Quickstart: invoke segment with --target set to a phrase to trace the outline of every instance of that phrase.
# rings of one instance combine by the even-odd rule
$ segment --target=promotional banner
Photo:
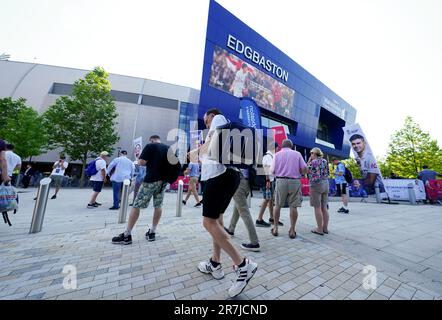
[[[375,186],[378,185],[380,189],[381,196],[385,197],[387,196],[382,176],[377,164],[377,162],[373,154],[369,144],[359,124],[355,124],[343,128],[344,132],[344,140],[349,141],[362,176],[362,186],[369,196],[375,194]]]
[[[409,201],[409,194],[408,189],[410,184],[412,184],[415,195],[417,201],[421,201],[426,199],[425,187],[422,181],[418,180],[408,179],[384,179],[385,188],[389,195],[390,199],[395,200]]]
[[[260,111],[253,99],[247,98],[241,98],[240,101],[240,106],[242,113],[242,121],[246,126],[251,127],[257,129],[261,129],[261,118]]]
[[[274,132],[274,141],[281,147],[283,141],[288,138],[286,133],[285,130],[284,126],[274,126],[276,127],[272,127],[272,129]]]
[[[139,137],[133,140],[133,152],[135,160],[138,160],[141,154],[142,150],[142,137]]]

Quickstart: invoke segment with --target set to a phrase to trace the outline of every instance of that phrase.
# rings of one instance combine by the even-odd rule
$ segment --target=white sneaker
[[[199,271],[206,274],[212,274],[213,277],[218,280],[224,278],[224,274],[223,269],[221,264],[218,265],[218,267],[214,268],[210,260],[210,258],[208,261],[204,261],[199,263],[198,268]]]
[[[254,275],[257,270],[258,266],[257,263],[250,261],[252,260],[246,259],[246,264],[244,267],[240,268],[234,265],[234,269],[237,275],[237,279],[229,290],[229,294],[232,298],[242,293],[245,288],[250,280]]]

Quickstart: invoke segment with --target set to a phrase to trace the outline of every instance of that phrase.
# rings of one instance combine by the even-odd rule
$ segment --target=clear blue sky
[[[358,111],[357,121],[362,126],[375,154],[379,156],[385,154],[391,134],[402,126],[405,116],[410,115],[441,144],[442,140],[441,102],[442,74],[442,0],[271,0],[219,0],[218,2],[274,44],[355,107]],[[11,60],[32,62],[88,69],[101,65],[109,72],[160,80],[196,88],[200,87],[209,0],[180,1],[176,0],[128,0],[124,1],[104,0],[16,0],[12,1],[0,0],[0,52],[11,53]]]

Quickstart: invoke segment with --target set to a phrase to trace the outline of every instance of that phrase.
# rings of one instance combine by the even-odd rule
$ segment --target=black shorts
[[[225,211],[229,205],[231,200],[237,189],[239,185],[240,181],[240,173],[237,171],[231,169],[227,169],[226,172],[219,176],[208,180],[206,183],[203,194],[203,216],[209,218],[214,219],[218,219]]]
[[[345,183],[343,184],[337,184],[336,186],[337,194],[335,194],[339,197],[343,195],[346,195],[347,193],[347,184]]]
[[[91,181],[92,183],[92,187],[94,192],[100,193],[102,190],[102,189],[104,182],[102,181]]]

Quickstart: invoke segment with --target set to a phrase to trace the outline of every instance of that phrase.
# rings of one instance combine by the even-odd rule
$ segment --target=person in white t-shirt
[[[62,183],[64,178],[65,170],[66,170],[68,166],[68,162],[66,161],[66,157],[63,155],[61,155],[59,160],[54,163],[52,172],[51,173],[50,177],[53,181],[56,189],[55,190],[55,194],[50,198],[52,199],[56,199],[58,193],[62,185]]]
[[[106,180],[106,176],[107,172],[106,168],[109,160],[109,153],[106,151],[104,151],[100,153],[100,156],[95,160],[95,164],[97,173],[90,178],[92,184],[93,192],[90,201],[87,206],[88,209],[96,208],[102,204],[96,202],[98,196],[102,190],[102,188]]]
[[[14,171],[18,170],[21,168],[22,162],[21,158],[13,151],[14,149],[14,145],[12,144],[7,144],[6,146],[6,150],[5,154],[8,168],[7,167],[8,175],[12,180],[14,173]],[[12,183],[13,185],[16,183]]]
[[[206,261],[199,263],[198,268],[200,272],[210,274],[216,279],[221,279],[225,276],[221,263],[221,248],[229,255],[233,262],[237,277],[229,292],[230,297],[234,297],[240,294],[244,289],[257,270],[257,264],[246,258],[241,254],[231,240],[229,235],[225,230],[223,226],[223,215],[238,187],[240,182],[240,172],[232,168],[228,168],[217,161],[208,158],[211,139],[216,137],[215,133],[217,128],[227,123],[226,119],[218,109],[209,109],[204,116],[204,122],[209,131],[208,135],[204,144],[198,148],[190,152],[189,156],[193,159],[194,153],[201,154],[201,180],[207,182],[203,194],[203,226],[208,231],[212,238],[213,242],[213,250],[212,257]]]
[[[276,143],[269,147],[266,153],[263,158],[263,167],[266,174],[266,185],[262,189],[263,197],[263,201],[261,205],[258,217],[255,223],[256,227],[271,227],[272,224],[274,224],[273,211],[274,201],[275,181],[275,177],[270,172],[271,165],[272,165],[276,149],[278,148],[278,144]],[[263,216],[267,208],[268,206],[270,216],[269,223],[263,220]],[[279,220],[278,225],[281,226],[285,225]]]

